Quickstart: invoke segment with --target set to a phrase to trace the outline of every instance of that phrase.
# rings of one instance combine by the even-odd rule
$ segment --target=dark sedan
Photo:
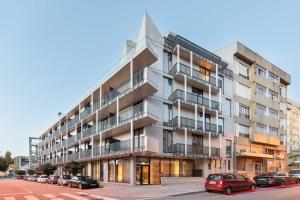
[[[68,185],[69,185],[70,188],[74,187],[77,188],[82,189],[86,188],[90,188],[99,187],[99,185],[98,181],[91,178],[92,177],[84,176],[73,176],[71,180],[70,180]]]
[[[274,172],[270,173],[264,173],[253,178],[257,186],[268,186],[281,185],[292,184],[296,184],[300,183],[300,179],[297,177],[285,174],[286,173],[277,172]]]

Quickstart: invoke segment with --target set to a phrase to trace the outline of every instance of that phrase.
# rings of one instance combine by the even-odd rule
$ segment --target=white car
[[[300,178],[300,169],[294,169],[289,171],[289,175],[290,175]]]
[[[48,176],[46,175],[42,175],[37,178],[37,182],[41,183],[45,183],[48,182]]]

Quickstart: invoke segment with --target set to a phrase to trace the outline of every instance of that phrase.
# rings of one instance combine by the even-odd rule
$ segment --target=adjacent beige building
[[[236,172],[252,177],[263,172],[282,171],[286,171],[287,167],[287,158],[286,154],[287,148],[287,88],[291,81],[290,75],[274,65],[241,43],[235,42],[226,47],[217,51],[216,54],[220,56],[232,66],[234,74],[233,76],[234,82],[234,127],[235,143],[234,147],[235,157],[234,167]]]
[[[287,148],[289,160],[289,167],[292,168],[299,168],[300,166],[300,104],[290,99],[288,99],[287,106],[287,133],[288,137],[287,138],[287,142],[288,148]]]

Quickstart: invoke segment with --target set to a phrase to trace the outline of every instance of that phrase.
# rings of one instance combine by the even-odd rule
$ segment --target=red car
[[[254,192],[256,188],[255,184],[253,181],[246,177],[238,174],[224,173],[221,173],[217,174],[210,174],[207,178],[205,184],[205,188],[207,192],[217,191],[219,192],[223,192],[228,195],[230,195],[233,191],[250,190]]]

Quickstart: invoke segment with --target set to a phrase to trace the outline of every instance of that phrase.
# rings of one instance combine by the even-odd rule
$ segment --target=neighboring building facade
[[[288,148],[289,166],[299,168],[300,166],[300,104],[290,99],[288,99],[287,106],[287,132],[288,136],[287,138],[288,144]]]
[[[37,167],[39,163],[38,160],[39,162],[39,150],[38,145],[40,141],[38,138],[33,137],[29,137],[29,158],[28,156],[29,164],[29,169],[33,169]]]
[[[16,170],[25,170],[29,169],[29,157],[27,156],[18,156],[14,158],[14,165]]]
[[[127,41],[125,47],[122,60],[118,68],[78,104],[50,127],[39,137],[40,141],[38,148],[40,164],[51,163],[58,166],[57,174],[63,174],[62,167],[64,163],[76,160],[86,164],[82,174],[91,176],[102,181],[135,184],[160,184],[163,180],[174,181],[190,181],[198,181],[200,177],[206,177],[209,173],[220,172],[231,172],[233,168],[233,115],[234,111],[233,100],[233,72],[221,58],[178,35],[170,33],[163,38],[149,16],[145,14],[137,42]]]
[[[287,168],[287,158],[286,154],[287,146],[287,87],[291,81],[290,75],[278,68],[262,57],[239,42],[234,43],[226,47],[217,51],[216,54],[220,56],[232,66],[234,74],[234,101],[233,110],[234,116],[235,150],[235,160],[234,167],[236,172],[252,177],[260,173],[276,171],[285,171]]]

